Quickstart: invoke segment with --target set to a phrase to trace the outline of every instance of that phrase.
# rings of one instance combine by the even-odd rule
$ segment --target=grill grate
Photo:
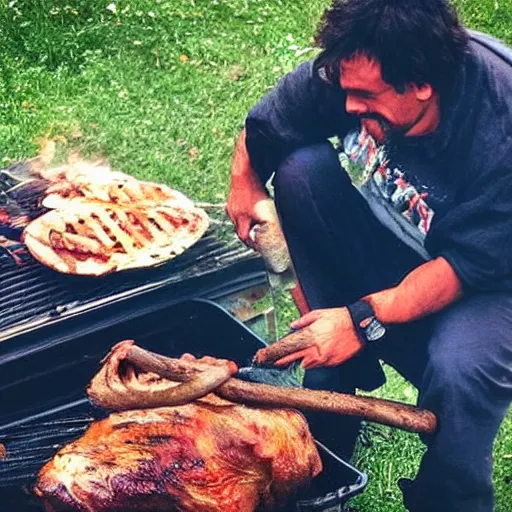
[[[92,408],[87,400],[83,400],[79,407],[74,410],[71,417],[69,411],[53,416],[51,420],[41,420],[20,425],[0,433],[0,444],[5,448],[5,457],[0,460],[0,489],[17,485],[32,485],[41,467],[64,445],[75,439],[79,438],[93,421],[105,416],[103,412]]]
[[[45,267],[32,259],[21,266],[5,259],[0,261],[0,274],[2,278],[2,286],[0,290],[0,331],[43,317],[54,317],[69,309],[143,287],[155,287],[178,282],[197,277],[222,268],[239,261],[258,257],[253,251],[249,250],[236,241],[225,243],[211,230],[198,243],[173,260],[156,268],[127,271],[96,278],[90,277],[63,275]]]
[[[5,169],[0,169],[0,275],[3,280],[0,289],[0,342],[30,324],[38,323],[48,318],[54,318],[79,306],[98,304],[121,294],[127,295],[138,290],[143,291],[199,277],[237,262],[257,257],[253,251],[249,250],[236,240],[229,243],[224,242],[225,234],[219,226],[225,222],[213,222],[210,229],[200,241],[176,258],[156,268],[127,271],[97,278],[89,277],[64,275],[45,267],[34,260],[19,240],[23,229],[29,221],[48,211],[41,204],[41,198],[50,183],[44,179],[34,179],[34,171],[45,162],[36,159],[16,163]]]
[[[52,318],[70,309],[144,287],[151,288],[199,277],[238,261],[256,257],[255,253],[249,250],[236,240],[229,243],[224,242],[224,233],[214,224],[202,239],[178,257],[156,268],[127,271],[97,278],[64,275],[45,267],[34,260],[26,250],[16,256],[17,242],[23,250],[23,246],[18,240],[23,228],[32,219],[48,211],[42,207],[40,199],[50,182],[43,179],[33,179],[32,167],[38,163],[31,160],[14,164],[7,169],[0,169],[0,234],[7,238],[7,244],[0,241],[0,274],[2,281],[0,293],[0,340],[5,338],[8,330],[45,317]]]

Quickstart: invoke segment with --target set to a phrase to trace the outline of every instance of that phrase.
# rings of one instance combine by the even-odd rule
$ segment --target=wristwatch
[[[386,326],[377,319],[372,306],[367,302],[363,300],[358,300],[358,301],[348,306],[347,307],[353,322],[356,331],[362,342],[366,345],[377,341],[384,337],[387,331]]]

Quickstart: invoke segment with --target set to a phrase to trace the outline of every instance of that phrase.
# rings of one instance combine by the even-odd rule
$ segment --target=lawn
[[[300,62],[315,55],[311,40],[319,16],[329,0],[120,0],[115,2],[92,0],[3,0],[0,5],[0,27],[2,38],[0,49],[0,167],[36,154],[40,139],[57,138],[61,155],[73,150],[87,157],[106,157],[113,167],[144,178],[167,183],[200,201],[224,202],[228,190],[230,161],[234,142],[248,109],[285,73],[291,70]],[[395,482],[401,476],[413,476],[423,449],[416,436],[372,425],[368,431],[372,446],[360,445],[353,463],[370,474],[368,491],[352,503],[360,510],[370,512],[397,512],[403,510]],[[512,0],[458,0],[457,4],[467,25],[493,34],[512,44]],[[497,492],[497,512],[509,512],[512,508],[512,417],[510,413],[495,445],[495,480]],[[377,394],[405,401],[414,401],[415,390],[390,371],[388,384]],[[289,300],[283,299],[278,310],[282,330],[295,312]]]

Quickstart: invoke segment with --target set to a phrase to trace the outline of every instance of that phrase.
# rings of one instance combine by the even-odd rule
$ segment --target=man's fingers
[[[228,201],[225,208],[225,212],[233,223],[234,224],[236,224],[236,220],[234,215],[232,212],[232,208],[230,202]]]
[[[239,217],[238,221],[236,225],[237,233],[242,242],[250,247],[252,246],[252,242],[250,238],[250,232],[252,225],[252,221],[250,217],[244,215],[244,216]]]
[[[321,363],[316,356],[308,355],[307,355],[302,359],[301,363],[301,367],[305,370],[311,369],[314,368],[321,366]]]
[[[291,363],[303,357],[308,354],[310,349],[309,348],[307,349],[301,350],[288,355],[282,358],[281,358],[274,363],[274,365],[279,367],[286,366]]]
[[[319,310],[314,310],[307,313],[298,319],[292,322],[290,325],[292,329],[301,329],[310,325],[319,318],[320,315]]]
[[[246,214],[242,213],[237,213],[236,208],[232,207],[228,201],[226,208],[226,212],[232,222],[239,237],[241,241],[250,246],[250,242],[251,242],[249,234],[253,223],[250,216]]]

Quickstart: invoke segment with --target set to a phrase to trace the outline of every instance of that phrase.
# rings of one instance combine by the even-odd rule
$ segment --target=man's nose
[[[364,102],[359,99],[349,95],[347,95],[346,100],[346,109],[347,113],[357,115],[361,115],[367,112],[368,109]]]

